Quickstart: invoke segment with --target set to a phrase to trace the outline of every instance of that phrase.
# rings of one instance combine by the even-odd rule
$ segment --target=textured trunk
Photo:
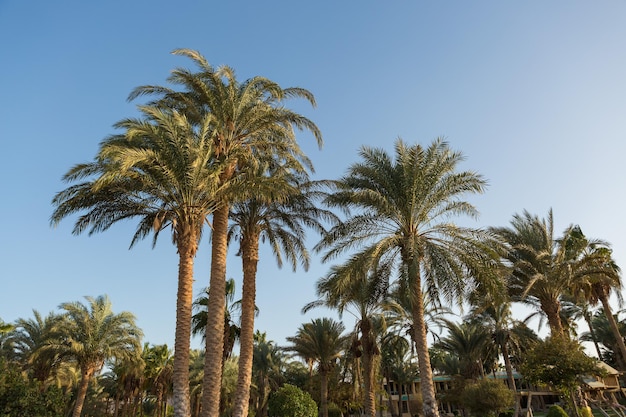
[[[361,329],[363,336],[363,364],[364,372],[363,372],[365,396],[364,401],[364,407],[365,415],[369,417],[374,417],[376,412],[375,401],[375,397],[376,389],[374,385],[375,376],[374,359],[376,352],[376,345],[372,334],[371,323],[367,317],[366,317],[361,320]]]
[[[514,417],[518,417],[520,405],[515,380],[514,378],[512,365],[510,359],[507,342],[501,343],[501,350],[504,360],[507,376],[509,387],[513,392],[515,396]]]
[[[320,370],[320,409],[321,407],[320,413],[321,417],[328,417],[328,371],[324,370]]]
[[[95,367],[87,367],[81,370],[81,379],[78,388],[76,396],[76,401],[72,416],[73,417],[80,417],[82,412],[83,407],[89,383],[95,371]]]
[[[219,415],[221,386],[224,338],[225,293],[226,281],[227,234],[229,206],[225,201],[213,214],[212,252],[211,259],[210,281],[208,305],[208,316],[206,334],[206,350],[202,396],[201,417],[215,417]]]
[[[426,325],[424,315],[424,307],[421,284],[421,279],[419,267],[416,262],[411,262],[407,265],[409,268],[409,280],[413,283],[412,294],[413,305],[412,312],[414,327],[414,336],[419,364],[420,383],[423,400],[423,413],[424,417],[439,417],[434,385],[432,377],[432,371],[430,363],[430,357],[428,351]]]
[[[192,230],[182,231],[178,246],[179,260],[177,303],[173,371],[173,405],[175,417],[190,417],[189,379],[189,361],[193,292],[193,278],[194,258],[197,250],[198,240],[197,234]]]
[[[560,316],[560,312],[561,308],[559,301],[554,301],[541,301],[541,307],[547,317],[548,323],[550,328],[550,332],[551,336],[555,336],[564,335],[564,331]]]
[[[595,330],[592,325],[592,319],[590,314],[588,310],[585,308],[583,312],[583,316],[589,328],[590,333],[592,338],[595,349],[599,359],[601,361],[603,360],[601,350],[599,346]]]
[[[612,313],[606,294],[601,294],[600,300],[603,306],[604,312],[608,321],[619,348],[620,354],[622,358],[622,363],[626,363],[626,346],[624,342],[624,339],[620,332],[615,319]]]
[[[259,237],[256,231],[249,235],[245,234],[242,243],[243,284],[242,293],[241,318],[240,350],[238,376],[236,395],[233,414],[234,417],[247,417],[248,413],[250,393],[250,387],[252,376],[253,351],[256,287],[256,281],[257,267],[259,258],[258,253]]]

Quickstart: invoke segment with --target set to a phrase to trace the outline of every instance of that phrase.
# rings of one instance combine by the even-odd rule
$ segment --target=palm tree
[[[614,318],[609,301],[611,293],[616,294],[618,301],[622,303],[622,296],[621,291],[622,287],[620,269],[612,257],[612,250],[607,242],[596,239],[588,239],[583,233],[579,226],[571,226],[565,231],[562,244],[568,252],[568,258],[572,258],[572,279],[573,285],[571,291],[574,298],[588,303],[592,306],[601,303],[603,310],[606,315],[610,327],[614,334],[621,357],[626,359],[626,346],[622,335]]]
[[[561,318],[561,297],[567,293],[571,284],[570,261],[564,248],[554,237],[552,209],[550,210],[547,219],[542,219],[525,211],[521,214],[514,214],[510,227],[491,228],[495,233],[499,235],[508,246],[508,250],[505,256],[512,268],[509,278],[509,290],[513,301],[519,301],[531,306],[538,306],[547,318],[550,329],[552,335],[564,335],[564,328]]]
[[[320,394],[321,398],[320,405],[321,417],[328,417],[328,375],[333,368],[336,361],[342,353],[347,341],[347,337],[342,335],[344,328],[343,324],[327,317],[320,319],[314,319],[309,323],[303,324],[298,330],[296,335],[285,340],[293,344],[285,349],[295,352],[299,356],[306,361],[310,360],[317,364],[320,377]]]
[[[383,302],[382,306],[390,331],[393,331],[402,336],[408,336],[413,346],[415,346],[415,328],[413,324],[413,311],[410,293],[406,288],[407,280],[401,280],[392,287],[388,297]],[[431,334],[434,343],[439,340],[442,328],[445,326],[445,317],[455,313],[451,309],[441,304],[441,300],[431,297],[427,292],[423,292],[424,318],[426,326],[427,332]]]
[[[146,343],[143,350],[142,355],[145,366],[144,374],[146,379],[145,384],[152,391],[156,398],[156,417],[164,417],[166,414],[166,402],[172,381],[173,367],[173,354],[166,344],[160,345],[153,345],[151,346]]]
[[[492,263],[492,254],[482,242],[488,236],[484,232],[455,225],[447,221],[454,215],[477,215],[475,207],[460,198],[464,195],[483,192],[486,182],[481,176],[471,171],[455,172],[463,157],[460,153],[452,151],[442,139],[436,139],[427,149],[419,145],[409,146],[399,139],[395,144],[395,162],[384,150],[365,147],[361,148],[360,155],[363,161],[350,166],[348,173],[338,183],[338,189],[325,201],[332,207],[358,210],[343,223],[332,228],[317,246],[318,250],[329,248],[323,258],[324,262],[347,251],[362,247],[350,260],[352,264],[365,266],[376,265],[394,260],[399,264],[400,276],[407,280],[406,287],[410,290],[415,342],[419,361],[424,416],[429,417],[438,416],[426,337],[426,327],[422,294],[426,289],[433,298],[441,295],[448,301],[460,299],[472,283],[473,278],[492,278],[491,274],[478,275],[479,270]]]
[[[446,321],[447,335],[443,337],[435,344],[435,348],[438,348],[458,357],[460,366],[460,374],[466,379],[475,380],[485,375],[483,364],[486,358],[485,356],[486,350],[489,340],[489,335],[486,330],[480,323],[469,321],[465,321],[461,323],[457,323],[450,321]]]
[[[395,410],[392,404],[392,399],[393,391],[391,385],[391,381],[395,380],[395,371],[399,362],[404,363],[409,356],[411,345],[407,339],[395,333],[386,333],[381,339],[381,373],[386,382],[387,397],[389,402],[388,406],[392,416],[395,416],[394,412]]]
[[[305,226],[321,233],[325,230],[319,219],[334,220],[332,213],[315,207],[314,200],[317,195],[317,188],[324,183],[309,182],[307,176],[296,175],[284,166],[272,168],[267,174],[257,174],[255,178],[264,179],[265,186],[260,189],[256,197],[233,205],[231,215],[233,222],[229,230],[229,240],[238,240],[243,272],[242,309],[238,386],[234,412],[234,417],[247,417],[252,373],[257,264],[259,259],[259,243],[268,241],[279,267],[283,265],[283,255],[295,272],[299,262],[306,271],[309,265],[309,254],[305,246]]]
[[[141,355],[134,355],[121,359],[115,359],[106,366],[110,370],[101,376],[100,381],[104,389],[110,397],[114,399],[114,416],[118,415],[121,405],[121,415],[135,415],[143,400],[143,392],[145,363]]]
[[[614,332],[605,312],[601,308],[595,312],[591,318],[591,326],[594,330],[594,336],[589,332],[585,332],[580,335],[580,340],[589,342],[595,340],[603,347],[601,356],[603,361],[617,368],[621,368],[626,365],[626,361],[622,358]],[[626,322],[623,320],[619,320],[618,314],[614,315],[614,319],[617,323],[620,334],[626,333]]]
[[[139,353],[141,348],[140,341],[142,334],[141,330],[136,326],[134,316],[130,313],[125,311],[118,314],[113,313],[110,301],[107,296],[86,297],[87,305],[77,302],[62,303],[59,307],[65,311],[65,323],[59,327],[60,331],[56,336],[48,341],[45,348],[57,353],[61,358],[75,361],[81,371],[81,377],[76,397],[76,401],[73,412],[73,417],[80,417],[82,410],[88,386],[95,374],[100,371],[107,360],[114,358],[121,360],[131,358]]]
[[[338,310],[340,319],[345,310],[355,309],[353,313],[357,320],[353,345],[358,344],[358,350],[355,354],[362,357],[364,378],[363,376],[364,403],[365,415],[372,417],[376,414],[375,394],[377,390],[376,383],[376,358],[381,354],[376,338],[376,328],[375,323],[383,320],[381,304],[387,295],[390,271],[388,264],[386,268],[381,268],[376,271],[354,271],[341,266],[335,266],[327,276],[319,280],[317,284],[317,294],[320,298],[319,300],[308,304],[302,309],[304,313],[317,306],[324,306]]]
[[[311,120],[283,106],[284,100],[291,98],[303,98],[315,105],[314,97],[309,91],[297,87],[283,89],[277,84],[263,77],[254,77],[243,82],[238,81],[232,68],[226,66],[215,68],[197,51],[186,49],[177,49],[174,54],[189,57],[198,67],[198,72],[180,68],[174,70],[168,80],[172,84],[182,86],[183,92],[160,86],[141,86],[134,90],[129,99],[145,95],[152,95],[157,97],[153,103],[165,107],[181,109],[191,120],[198,121],[207,119],[212,132],[216,160],[225,166],[219,176],[219,184],[227,188],[236,180],[240,171],[257,165],[260,160],[273,160],[292,161],[293,167],[304,166],[312,167],[297,145],[294,128],[310,130],[321,147],[322,139],[320,131]],[[233,191],[236,187],[219,195],[219,205],[213,214],[210,288],[208,314],[211,319],[208,324],[206,335],[206,361],[203,395],[202,416],[213,417],[219,413],[219,392],[222,363],[223,328],[228,222],[231,203],[244,200],[255,195],[257,189],[253,186]]]
[[[266,417],[268,413],[268,402],[271,391],[277,389],[282,379],[282,370],[285,360],[285,354],[280,347],[276,345],[273,341],[267,339],[266,334],[257,331],[254,336],[253,371],[253,385],[256,389],[256,394],[253,401],[255,411],[253,415],[261,417]]]
[[[241,300],[234,301],[235,293],[235,280],[231,278],[227,280],[225,290],[225,300],[224,333],[223,360],[228,359],[232,354],[235,343],[240,337],[241,329],[234,319],[235,314],[241,309]],[[192,334],[195,336],[200,335],[204,342],[208,319],[208,301],[209,289],[205,288],[194,302],[194,308],[196,312],[192,317]]]
[[[42,390],[60,363],[58,355],[54,352],[41,349],[52,336],[59,330],[58,327],[62,320],[61,316],[51,312],[44,318],[37,310],[33,310],[34,319],[18,319],[15,323],[15,331],[11,334],[10,339],[19,361],[21,362],[25,369],[29,370],[32,378],[38,381]]]
[[[204,374],[204,358],[205,352],[197,349],[190,350],[190,375],[191,417],[198,417],[200,412],[201,399],[202,395],[202,382]]]
[[[200,127],[193,126],[183,113],[147,106],[139,106],[143,119],[127,119],[115,124],[125,133],[107,138],[101,145],[95,162],[75,166],[63,178],[69,182],[91,177],[96,178],[72,186],[56,195],[52,203],[57,206],[50,220],[54,226],[64,218],[74,213],[85,212],[75,223],[73,234],[79,234],[89,228],[89,235],[106,230],[119,221],[135,217],[141,218],[130,246],[154,232],[153,246],[161,231],[170,227],[179,258],[173,379],[174,383],[173,402],[176,416],[189,416],[189,349],[191,329],[194,260],[206,218],[215,207],[215,196],[220,167],[209,163],[213,157],[213,144],[208,117]]]

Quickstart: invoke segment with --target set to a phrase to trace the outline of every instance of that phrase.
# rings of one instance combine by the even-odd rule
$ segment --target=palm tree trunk
[[[178,246],[179,258],[178,283],[175,337],[173,371],[173,404],[175,417],[190,417],[189,381],[189,359],[193,294],[193,276],[194,260],[197,249],[198,239],[195,230],[182,231]]]
[[[548,323],[550,328],[551,336],[555,336],[564,335],[564,331],[560,316],[560,311],[561,307],[559,302],[555,301],[547,302],[541,301],[541,308],[545,313],[547,317]]]
[[[624,342],[624,339],[620,332],[615,319],[612,313],[606,294],[602,294],[600,300],[603,306],[604,312],[611,328],[619,348],[620,354],[622,358],[622,363],[626,363],[626,346]]]
[[[501,343],[501,350],[504,360],[507,376],[509,387],[513,392],[515,396],[514,417],[518,417],[519,413],[520,404],[519,403],[520,399],[518,396],[516,385],[514,377],[507,344],[505,340],[505,342]]]
[[[258,245],[259,239],[258,234],[255,232],[248,236],[244,236],[242,243],[243,283],[242,294],[241,317],[240,352],[237,387],[233,415],[235,417],[247,417],[248,413],[250,393],[250,388],[252,377],[252,370],[254,343],[254,329],[256,286],[256,279],[257,267],[259,258],[258,253]]]
[[[80,417],[82,413],[82,410],[86,396],[88,386],[91,379],[95,371],[94,367],[85,367],[85,369],[82,369],[81,375],[81,379],[79,384],[76,396],[76,401],[72,416],[73,417]]]
[[[419,363],[420,383],[423,402],[423,411],[424,417],[439,417],[430,361],[427,343],[427,338],[426,325],[424,315],[424,307],[419,266],[415,262],[405,263],[409,268],[409,280],[413,283],[412,296],[412,311],[414,327],[414,340],[416,344],[416,351]]]
[[[363,374],[365,394],[364,409],[366,417],[374,417],[376,412],[376,403],[375,396],[376,390],[374,386],[375,374],[375,369],[373,365],[376,346],[375,342],[371,333],[371,321],[366,317],[361,320],[361,329],[363,336],[363,366],[364,370]]]
[[[589,329],[593,342],[595,348],[599,359],[601,361],[603,360],[601,351],[598,342],[595,330],[592,325],[591,315],[587,309],[588,308],[584,308],[583,312],[583,316],[589,328]]]
[[[212,250],[208,306],[208,316],[206,334],[206,350],[202,396],[201,417],[215,417],[219,415],[223,356],[226,275],[227,239],[227,233],[229,209],[228,203],[224,202],[213,214]]]
[[[320,413],[321,417],[328,417],[328,371],[324,370],[320,370],[320,409]]]

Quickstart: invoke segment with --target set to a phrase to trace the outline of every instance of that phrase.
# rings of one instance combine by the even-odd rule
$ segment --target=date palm
[[[508,284],[510,293],[513,301],[519,301],[531,306],[539,306],[540,310],[546,315],[550,329],[552,335],[564,335],[564,327],[561,320],[561,297],[567,293],[571,284],[571,275],[569,271],[569,260],[563,246],[559,245],[554,236],[552,210],[550,210],[547,219],[542,219],[525,211],[521,215],[516,213],[510,223],[510,227],[500,227],[491,229],[499,235],[508,246],[508,251],[505,257],[512,267]]]
[[[94,162],[75,166],[63,178],[69,182],[85,181],[71,186],[54,197],[53,203],[56,207],[51,220],[53,226],[74,213],[84,213],[76,221],[73,231],[77,235],[89,229],[89,234],[105,231],[117,222],[137,217],[139,221],[130,246],[152,233],[154,246],[161,231],[169,228],[179,256],[173,379],[174,383],[173,402],[176,416],[189,416],[189,349],[191,329],[194,260],[207,216],[214,210],[220,167],[212,162],[214,155],[212,135],[208,119],[198,127],[192,124],[186,116],[174,110],[170,111],[151,106],[140,106],[141,118],[124,120],[114,125],[124,133],[104,139]]]
[[[268,402],[271,391],[277,389],[281,382],[282,376],[282,370],[285,365],[285,354],[283,350],[272,341],[267,339],[266,334],[258,331],[254,334],[253,374],[253,385],[256,389],[256,393],[253,397],[254,411],[254,416],[266,417],[268,413]]]
[[[457,226],[449,221],[451,217],[459,215],[477,216],[477,210],[461,198],[465,195],[483,192],[487,182],[479,175],[470,171],[457,172],[457,166],[463,159],[462,154],[451,150],[446,142],[438,138],[429,147],[411,146],[399,139],[395,144],[395,161],[382,149],[363,147],[360,152],[362,161],[352,165],[345,176],[338,183],[338,189],[326,201],[330,206],[357,210],[341,224],[332,228],[317,246],[319,250],[328,249],[322,260],[326,261],[354,249],[353,261],[366,266],[395,261],[411,295],[414,334],[419,362],[424,416],[429,417],[438,416],[437,406],[427,344],[424,312],[423,291],[427,291],[432,296],[442,295],[447,301],[460,300],[471,286],[479,270],[492,263],[493,252],[484,244],[487,234],[478,230]],[[491,274],[482,273],[481,278],[490,278]]]
[[[320,279],[317,283],[317,294],[320,299],[308,304],[303,309],[304,313],[315,307],[322,306],[338,310],[340,319],[346,310],[352,313],[357,320],[355,332],[356,342],[358,346],[358,355],[362,355],[363,371],[364,409],[366,416],[372,417],[376,414],[375,395],[377,390],[376,381],[376,360],[380,353],[376,335],[376,327],[380,328],[384,326],[374,324],[383,322],[381,306],[387,295],[390,274],[389,265],[374,271],[352,270],[349,260],[346,264],[333,267],[327,276]]]
[[[603,361],[616,368],[623,367],[626,361],[621,357],[620,350],[618,346],[618,342],[615,337],[615,333],[612,329],[605,312],[601,308],[595,312],[591,318],[591,326],[594,330],[594,335],[592,336],[591,332],[583,332],[580,337],[580,341],[591,341],[595,340],[603,347],[601,357]],[[626,321],[619,319],[619,314],[624,311],[619,311],[614,317],[621,335],[626,332]]]
[[[114,358],[120,360],[128,359],[138,356],[140,352],[142,332],[136,325],[134,316],[130,313],[125,311],[117,314],[113,313],[111,303],[107,296],[85,297],[88,305],[78,302],[61,303],[60,308],[64,311],[65,319],[63,325],[59,327],[59,333],[47,342],[45,348],[57,353],[60,358],[74,361],[80,369],[81,375],[72,416],[80,417],[89,384],[95,375],[100,371],[107,360]]]
[[[232,68],[225,66],[214,68],[199,52],[189,49],[178,49],[172,53],[190,58],[199,69],[195,72],[182,68],[175,69],[167,81],[182,88],[182,92],[162,86],[140,86],[130,95],[130,99],[145,95],[156,96],[155,105],[182,110],[192,121],[208,120],[214,145],[216,161],[226,166],[219,175],[219,184],[225,188],[235,182],[240,170],[256,166],[259,160],[272,160],[291,161],[294,166],[311,167],[296,141],[295,129],[311,131],[321,147],[322,139],[320,131],[311,120],[285,107],[285,100],[291,98],[303,98],[315,106],[314,97],[309,91],[301,88],[282,88],[274,82],[263,77],[254,77],[242,82],[237,79]],[[219,413],[220,386],[222,362],[223,328],[228,222],[231,204],[253,196],[256,187],[238,188],[239,193],[225,192],[220,194],[219,205],[213,214],[211,266],[209,286],[210,290],[208,307],[209,319],[206,335],[206,360],[202,407],[202,416],[213,417]]]
[[[235,293],[235,280],[231,278],[226,281],[225,294],[224,335],[223,358],[224,361],[231,356],[235,343],[240,338],[241,329],[234,317],[236,313],[241,310],[241,300],[234,301]],[[192,317],[192,334],[196,336],[200,335],[203,341],[205,341],[208,318],[208,310],[207,312],[209,288],[203,290],[194,302],[194,308],[196,312]]]
[[[58,331],[58,327],[62,320],[60,315],[54,313],[50,313],[44,317],[36,310],[33,310],[33,318],[29,319],[21,318],[15,321],[16,329],[10,336],[10,340],[21,364],[30,374],[33,379],[37,380],[43,390],[49,379],[53,375],[55,370],[60,364],[58,356],[56,352],[41,349],[52,336]]]
[[[319,319],[315,319],[308,323],[303,324],[298,330],[295,336],[285,339],[292,344],[285,349],[294,352],[304,360],[317,363],[318,370],[320,377],[320,415],[323,417],[328,417],[328,377],[334,366],[336,361],[341,355],[347,343],[347,337],[342,334],[345,328],[342,323],[333,320],[329,318],[323,318]]]
[[[172,352],[167,345],[149,345],[145,343],[142,353],[142,357],[145,364],[144,374],[145,378],[145,384],[152,392],[156,398],[156,412],[155,417],[164,417],[166,414],[166,402],[172,381],[173,367],[173,356]]]
[[[259,258],[259,242],[267,242],[270,246],[279,267],[283,266],[283,258],[290,264],[294,273],[299,262],[306,271],[309,266],[309,254],[305,246],[306,227],[320,232],[324,231],[322,220],[334,220],[332,213],[317,207],[315,201],[320,183],[309,182],[306,175],[299,175],[282,166],[271,169],[267,174],[261,173],[256,175],[259,190],[256,197],[233,205],[231,215],[232,224],[229,230],[229,240],[239,241],[239,254],[242,260],[243,280],[241,311],[241,329],[238,384],[234,412],[234,417],[247,417],[252,375],[257,266]]]
[[[480,377],[484,376],[484,369],[483,364],[486,358],[486,352],[489,340],[489,335],[484,327],[478,322],[467,321],[460,323],[456,323],[446,319],[446,326],[448,333],[437,342],[434,347],[443,350],[459,358],[460,369],[460,373],[464,378],[476,380]]]
[[[606,316],[611,329],[614,334],[621,357],[626,360],[626,347],[623,336],[620,332],[609,302],[610,295],[614,292],[621,304],[622,300],[621,290],[622,286],[620,269],[615,262],[612,255],[609,243],[598,239],[588,239],[583,233],[579,226],[570,226],[565,232],[561,243],[568,252],[568,256],[571,260],[571,268],[572,282],[571,293],[574,298],[588,303],[592,306],[600,303]]]

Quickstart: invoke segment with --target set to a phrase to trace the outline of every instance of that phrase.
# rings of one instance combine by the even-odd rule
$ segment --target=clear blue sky
[[[173,345],[177,256],[166,233],[154,250],[149,239],[128,250],[135,224],[120,224],[104,234],[73,237],[70,218],[54,230],[49,225],[52,196],[65,187],[60,178],[73,164],[92,160],[101,139],[114,132],[111,124],[135,113],[135,104],[126,102],[127,93],[140,84],[164,84],[171,68],[191,65],[186,59],[169,54],[174,48],[197,48],[214,65],[226,64],[235,68],[240,79],[262,74],[284,87],[299,86],[311,90],[319,101],[316,110],[294,100],[291,106],[314,120],[322,130],[326,144],[320,152],[311,137],[302,135],[302,145],[315,164],[318,178],[338,178],[354,160],[361,145],[379,146],[392,152],[395,138],[426,144],[439,135],[467,156],[462,168],[480,171],[490,182],[487,193],[473,200],[482,214],[476,226],[506,226],[513,215],[525,209],[543,216],[553,207],[557,234],[571,223],[579,223],[587,236],[611,241],[618,263],[626,269],[626,230],[624,216],[626,105],[626,4],[622,1],[442,1],[362,2],[227,1],[34,1],[0,0],[0,138],[2,142],[0,226],[0,317],[7,322],[32,315],[33,307],[46,315],[62,302],[80,300],[86,295],[109,294],[116,311],[129,310],[135,314],[148,342]],[[315,299],[314,282],[329,269],[315,258],[309,273],[278,270],[272,259],[264,258],[259,265],[257,328],[281,345],[304,322],[327,313],[322,310],[300,315],[301,306]],[[209,252],[206,239],[197,258],[196,293],[208,284]],[[227,275],[240,282],[240,262],[232,255]],[[354,320],[344,315],[348,329]]]

